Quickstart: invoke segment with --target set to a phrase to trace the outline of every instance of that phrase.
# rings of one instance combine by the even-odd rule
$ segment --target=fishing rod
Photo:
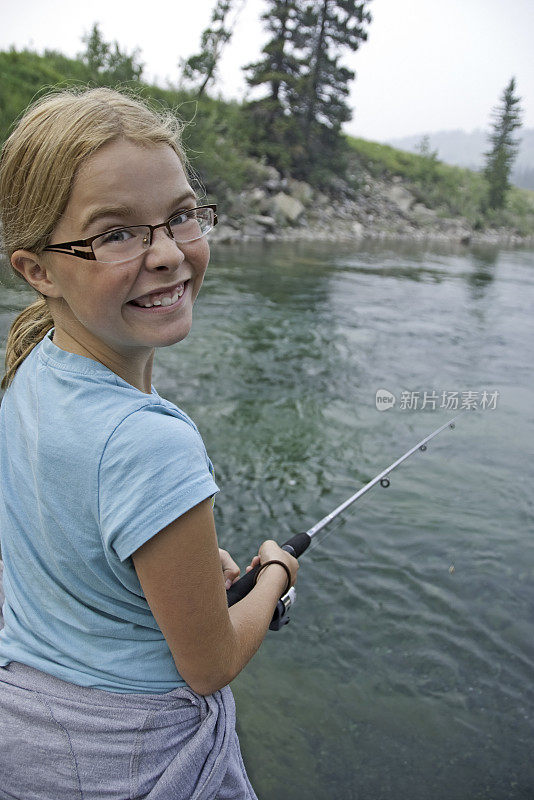
[[[280,547],[298,559],[308,548],[314,536],[328,525],[345,510],[372,488],[379,483],[384,489],[390,485],[389,474],[417,451],[425,452],[428,443],[447,428],[455,429],[455,422],[465,411],[455,417],[435,430],[411,448],[389,466],[305,532],[298,533]],[[256,576],[262,566],[258,565],[252,569],[233,584],[227,591],[227,601],[229,607],[235,604],[249,593],[255,585]],[[292,586],[279,600],[269,627],[273,630],[278,630],[289,621],[288,612],[295,601],[296,593]]]

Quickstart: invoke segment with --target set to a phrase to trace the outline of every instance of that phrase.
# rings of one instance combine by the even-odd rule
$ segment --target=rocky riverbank
[[[410,188],[401,178],[395,177],[390,181],[376,179],[366,173],[357,192],[341,179],[335,188],[335,200],[302,181],[284,178],[272,167],[257,165],[258,179],[255,186],[236,193],[228,192],[219,202],[219,223],[209,238],[220,244],[254,240],[318,240],[329,241],[371,239],[390,239],[429,240],[467,245],[478,242],[512,245],[534,244],[534,236],[526,238],[509,229],[474,230],[464,218],[444,217],[436,210],[419,203]]]

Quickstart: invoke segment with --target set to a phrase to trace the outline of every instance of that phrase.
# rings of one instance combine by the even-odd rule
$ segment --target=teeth
[[[166,307],[171,305],[175,303],[183,294],[185,290],[185,286],[183,283],[176,292],[171,295],[164,296],[159,300],[154,301],[153,303],[147,302],[140,304],[142,307],[149,308],[156,306],[161,306]]]

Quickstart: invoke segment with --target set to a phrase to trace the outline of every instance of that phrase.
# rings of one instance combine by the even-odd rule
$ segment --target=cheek
[[[122,297],[128,294],[131,290],[138,276],[139,270],[137,265],[132,271],[131,264],[128,269],[123,264],[124,269],[117,268],[113,275],[108,274],[103,281],[103,294],[108,294],[112,297]]]
[[[88,282],[87,287],[87,291],[93,293],[94,299],[106,305],[111,305],[120,301],[131,292],[132,287],[135,282],[139,272],[139,267],[137,263],[133,269],[131,264],[124,264],[96,271]]]
[[[197,296],[202,284],[207,268],[209,262],[210,254],[209,246],[206,240],[202,238],[199,242],[194,252],[191,252],[189,259],[195,270],[195,274],[193,300]]]
[[[208,245],[206,241],[205,250],[205,251],[203,263],[203,269],[202,276],[204,277],[208,267],[210,259],[210,250]]]
[[[108,274],[100,274],[96,272],[91,275],[87,275],[85,280],[76,282],[74,293],[71,293],[71,298],[76,304],[80,317],[92,317],[96,316],[108,318],[113,317],[112,312],[117,312],[117,306],[128,293],[132,282],[131,276],[125,273],[115,272],[112,276]]]
[[[209,245],[205,237],[197,241],[194,253],[192,253],[192,259],[199,273],[203,276],[207,268],[210,257],[210,252]]]

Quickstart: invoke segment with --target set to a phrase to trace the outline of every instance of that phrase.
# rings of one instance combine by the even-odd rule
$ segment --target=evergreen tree
[[[351,111],[346,100],[349,94],[349,85],[356,74],[341,64],[343,50],[356,51],[367,38],[365,26],[372,19],[366,8],[366,0],[312,0],[304,5],[300,16],[296,44],[305,55],[306,67],[293,90],[291,111],[299,117],[306,149],[293,165],[297,177],[306,177],[321,182],[326,172],[342,173],[346,166],[347,145],[341,134],[341,124],[351,119]]]
[[[181,61],[182,78],[185,82],[194,83],[198,82],[197,91],[197,97],[202,96],[210,83],[215,82],[216,72],[223,48],[230,41],[238,14],[245,3],[241,3],[232,23],[229,26],[227,21],[233,5],[233,0],[217,0],[211,16],[210,26],[203,31],[200,44],[201,52]]]
[[[299,44],[304,50],[309,49],[309,70],[301,82],[300,87],[307,137],[310,134],[313,124],[319,122],[333,128],[340,128],[341,124],[351,118],[351,112],[345,100],[349,93],[349,83],[355,76],[354,72],[340,65],[341,51],[344,48],[355,52],[368,37],[364,25],[370,21],[370,15],[366,8],[366,0],[314,0],[305,6],[301,24],[299,28]]]
[[[271,0],[270,9],[260,16],[272,36],[262,51],[264,58],[243,68],[250,73],[247,79],[248,84],[253,87],[266,83],[270,90],[269,99],[282,107],[283,102],[287,103],[287,88],[295,78],[299,77],[302,63],[291,51],[299,18],[298,3],[294,0]]]
[[[251,102],[248,107],[249,118],[252,125],[251,140],[255,145],[255,155],[266,157],[268,161],[284,171],[291,166],[296,144],[301,136],[295,119],[290,116],[292,90],[300,77],[303,66],[302,60],[296,55],[295,40],[299,19],[299,10],[297,0],[270,0],[269,9],[260,16],[271,37],[261,52],[264,58],[243,68],[247,74],[247,83],[253,88],[264,85],[268,88],[268,95],[257,101]]]
[[[344,142],[340,134],[342,124],[352,117],[346,100],[350,85],[356,74],[341,64],[342,50],[355,51],[367,37],[365,26],[371,18],[366,6],[368,0],[310,0],[304,3],[291,0],[269,0],[269,10],[262,16],[272,37],[263,49],[264,59],[246,68],[250,73],[247,79],[251,87],[266,84],[269,88],[269,95],[251,105],[253,117],[259,118],[264,125],[255,125],[267,157],[275,155],[270,161],[280,168],[282,156],[297,177],[319,179],[322,172],[340,169]]]
[[[421,157],[418,162],[415,172],[415,177],[425,189],[431,187],[436,178],[438,159],[438,150],[432,150],[429,135],[424,135],[421,139],[416,148],[417,152]]]
[[[505,204],[507,191],[510,187],[509,181],[512,167],[518,151],[519,141],[514,135],[514,131],[521,127],[521,117],[520,98],[515,95],[516,88],[514,76],[504,90],[501,100],[501,104],[493,109],[493,129],[488,138],[492,148],[485,154],[486,160],[486,165],[484,173],[488,183],[488,206],[493,209],[502,209]]]
[[[79,56],[80,60],[87,66],[89,72],[90,80],[97,85],[106,85],[111,86],[130,81],[139,81],[143,71],[143,65],[139,60],[140,51],[137,47],[131,54],[121,51],[117,41],[110,43],[104,41],[97,22],[95,23],[90,33],[83,36],[82,41],[86,46],[85,50]]]

